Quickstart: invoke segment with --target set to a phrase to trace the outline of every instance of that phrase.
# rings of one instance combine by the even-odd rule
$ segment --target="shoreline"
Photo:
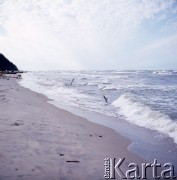
[[[61,109],[47,102],[49,99],[43,95],[32,91],[19,85],[16,80],[0,80],[1,82],[0,90],[2,103],[0,105],[1,123],[0,150],[1,148],[0,157],[1,161],[0,166],[0,177],[2,180],[9,179],[19,179],[23,177],[26,179],[59,179],[104,179],[104,158],[126,158],[124,166],[122,168],[127,171],[127,164],[132,162],[140,165],[146,161],[127,149],[130,143],[128,139],[123,137],[119,134],[110,128],[90,122],[88,120]],[[7,109],[9,110],[7,114]]]
[[[114,117],[108,117],[101,115],[103,114],[98,114],[91,112],[84,111],[76,107],[67,106],[61,105],[54,100],[48,102],[50,103],[61,109],[65,110],[65,109],[75,115],[82,117],[87,120],[91,122],[105,127],[110,128],[119,135],[129,140],[128,150],[133,153],[140,157],[148,162],[152,162],[154,159],[158,159],[162,163],[170,162],[171,163],[177,167],[176,160],[176,154],[177,150],[177,146],[173,140],[173,139],[162,134],[154,130],[145,129],[143,128],[130,123],[122,119],[118,119]]]
[[[141,127],[133,123],[131,123],[124,119],[124,117],[118,116],[117,117],[111,116],[101,113],[95,111],[89,110],[89,108],[84,109],[82,105],[78,106],[72,105],[72,99],[66,97],[64,93],[60,92],[52,94],[50,93],[52,92],[49,87],[50,85],[53,86],[53,84],[48,82],[40,84],[36,83],[35,78],[34,80],[26,76],[18,83],[22,86],[35,92],[42,94],[50,100],[46,102],[51,104],[60,109],[65,110],[77,116],[82,117],[87,120],[93,123],[106,127],[110,128],[117,133],[127,139],[131,142],[128,146],[128,150],[133,153],[140,157],[148,162],[152,162],[155,159],[159,159],[162,164],[168,162],[172,163],[175,167],[177,172],[177,158],[176,158],[177,146],[173,140],[173,139],[164,134],[157,131],[145,127]],[[66,104],[65,100],[67,99],[70,99]],[[65,89],[62,90],[65,92]]]

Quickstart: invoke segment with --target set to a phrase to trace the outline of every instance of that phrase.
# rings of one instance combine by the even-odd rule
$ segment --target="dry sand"
[[[90,122],[85,119],[72,114],[66,111],[57,108],[51,104],[47,103],[48,99],[42,95],[31,91],[22,87],[13,79],[8,80],[0,79],[0,180],[14,180],[18,179],[31,180],[71,180],[80,179],[85,180],[89,179],[94,180],[104,179],[104,157],[126,158],[126,163],[121,168],[126,168],[128,162],[134,162],[138,164],[145,161],[127,150],[127,147],[130,143],[130,141],[119,135],[111,129]],[[77,161],[75,162],[66,162],[68,161]]]

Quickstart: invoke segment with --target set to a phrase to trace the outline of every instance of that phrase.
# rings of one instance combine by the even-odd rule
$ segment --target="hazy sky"
[[[177,0],[0,0],[0,52],[16,64],[20,69],[31,70],[60,70],[99,69],[177,69]]]

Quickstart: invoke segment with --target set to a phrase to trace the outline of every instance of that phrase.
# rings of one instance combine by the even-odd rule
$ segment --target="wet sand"
[[[51,104],[47,103],[48,99],[42,95],[31,91],[18,85],[17,81],[13,79],[8,80],[0,79],[0,180],[15,180],[19,179],[30,180],[71,180],[80,179],[85,180],[89,179],[94,180],[104,179],[104,158],[108,157],[117,158],[127,158],[121,167],[124,172],[128,169],[127,167],[128,163],[133,162],[139,164],[139,165],[145,161],[136,155],[128,151],[127,148],[131,142],[127,139],[118,134],[111,129],[90,122],[85,119],[58,108]],[[117,174],[116,175],[116,179],[121,179]]]

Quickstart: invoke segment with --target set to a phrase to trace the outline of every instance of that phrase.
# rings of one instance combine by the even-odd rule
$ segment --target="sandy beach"
[[[145,179],[149,180],[160,179],[177,179],[177,0],[85,0],[0,0],[0,180],[93,180],[116,179]]]
[[[59,109],[48,103],[49,99],[40,94],[33,92],[18,85],[17,81],[13,79],[8,80],[0,79],[0,180],[15,180],[19,179],[30,180],[57,180],[61,179],[65,180],[76,179],[91,179],[95,180],[104,179],[104,158],[108,157],[117,158],[126,158],[125,162],[121,168],[126,169],[127,164],[131,162],[139,164],[145,161],[126,149],[131,142],[118,134],[111,129],[90,122],[80,117],[63,110]],[[116,178],[119,179],[118,175]]]

